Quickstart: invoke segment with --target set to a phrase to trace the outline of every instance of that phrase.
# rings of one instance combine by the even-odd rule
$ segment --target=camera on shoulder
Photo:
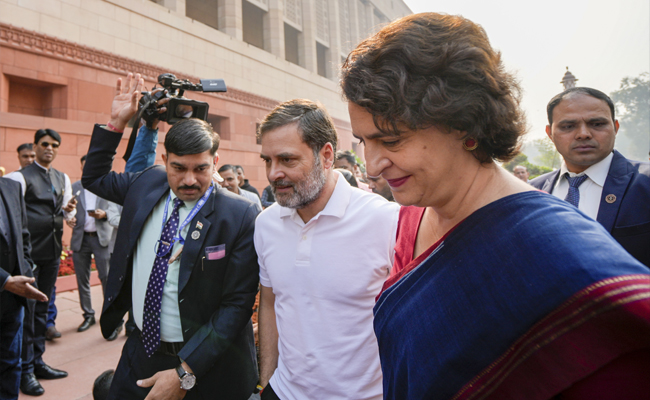
[[[187,80],[176,79],[176,76],[170,73],[166,73],[158,76],[158,82],[164,90],[148,92],[142,92],[142,96],[140,100],[141,114],[143,119],[149,124],[156,119],[172,124],[187,118],[196,118],[207,121],[209,107],[208,103],[200,101],[188,99],[183,97],[184,91],[211,92],[226,92],[227,90],[224,80],[220,79],[201,79],[199,84],[195,84]],[[163,106],[167,108],[166,112],[159,114],[159,108],[157,101],[167,97],[171,99]]]

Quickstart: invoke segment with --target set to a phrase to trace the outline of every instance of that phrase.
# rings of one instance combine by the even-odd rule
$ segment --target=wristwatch
[[[186,371],[183,367],[182,362],[177,368],[176,366],[176,371],[179,377],[181,389],[186,390],[190,390],[195,386],[196,382],[196,378],[194,374]]]

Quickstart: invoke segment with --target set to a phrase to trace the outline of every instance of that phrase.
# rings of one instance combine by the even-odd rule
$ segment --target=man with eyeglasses
[[[76,213],[76,200],[73,195],[69,177],[51,166],[57,155],[61,140],[59,133],[50,129],[41,129],[35,132],[34,142],[35,162],[23,168],[11,178],[20,183],[25,201],[32,248],[32,258],[35,264],[34,275],[38,289],[49,296],[52,292],[58,273],[62,248],[63,219],[73,219]],[[37,379],[57,379],[67,377],[67,372],[50,367],[42,359],[45,348],[45,339],[48,303],[30,301],[25,313],[22,358],[22,374],[20,388],[23,393],[34,396],[43,394],[44,390]]]

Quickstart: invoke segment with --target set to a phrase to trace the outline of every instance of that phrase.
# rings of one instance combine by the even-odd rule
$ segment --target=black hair
[[[553,115],[553,110],[564,98],[573,93],[587,95],[606,102],[610,109],[612,121],[613,123],[615,120],[615,105],[609,96],[599,90],[587,87],[574,87],[565,90],[552,98],[547,105],[547,115],[550,126],[552,125]]]
[[[86,161],[87,155],[83,155],[81,158],[81,161],[82,163]]]
[[[112,382],[114,374],[114,370],[110,369],[105,371],[97,377],[93,385],[93,390],[92,392],[94,400],[107,400],[109,392]]]
[[[341,159],[346,159],[350,165],[354,167],[357,163],[356,158],[350,151],[346,150],[344,151],[338,151],[336,154],[336,159],[337,161]]]
[[[225,164],[218,169],[218,173],[220,173],[228,170],[232,171],[235,175],[237,175],[237,171],[236,170],[237,166],[229,164]]]
[[[51,129],[40,129],[35,132],[34,141],[35,144],[39,142],[41,138],[45,136],[49,136],[51,137],[60,143],[61,143],[61,137],[58,132],[55,131]]]
[[[245,172],[244,168],[240,165],[234,165],[234,168],[237,169],[241,169],[243,173],[244,172]]]
[[[211,155],[215,155],[218,149],[220,140],[219,135],[213,131],[212,127],[208,122],[195,118],[184,119],[174,124],[166,135],[164,145],[166,152],[181,156],[202,153],[209,150]]]
[[[28,149],[29,150],[33,150],[33,144],[31,143],[24,143],[17,147],[17,153],[19,153],[24,150]]]
[[[406,130],[414,131],[434,127],[450,132],[454,130],[465,133],[464,139],[471,138],[477,141],[479,146],[472,154],[483,163],[494,159],[506,162],[518,153],[520,140],[526,129],[525,116],[520,107],[521,90],[515,77],[505,70],[500,53],[493,49],[482,27],[463,17],[432,13],[419,13],[398,19],[363,41],[349,54],[341,69],[341,85],[345,99],[363,108],[372,115],[376,127],[383,133],[398,136]]]
[[[319,103],[304,99],[294,99],[282,103],[275,107],[264,119],[260,124],[257,134],[257,137],[260,141],[264,134],[268,132],[293,123],[297,123],[299,133],[303,142],[309,146],[316,156],[328,142],[332,145],[333,151],[336,152],[337,142],[337,133],[332,120],[324,107]]]

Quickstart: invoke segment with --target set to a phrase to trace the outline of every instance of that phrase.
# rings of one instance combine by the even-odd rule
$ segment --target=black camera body
[[[158,82],[165,90],[154,92],[142,92],[142,96],[139,103],[142,109],[142,118],[149,124],[156,119],[172,124],[187,118],[196,118],[207,121],[209,107],[208,103],[184,98],[183,95],[185,90],[205,92],[226,92],[227,90],[224,80],[220,79],[201,79],[199,84],[194,84],[188,80],[181,80],[171,73],[165,73],[158,76]],[[169,102],[164,105],[167,109],[165,113],[160,114],[157,101],[164,98],[170,98]]]

